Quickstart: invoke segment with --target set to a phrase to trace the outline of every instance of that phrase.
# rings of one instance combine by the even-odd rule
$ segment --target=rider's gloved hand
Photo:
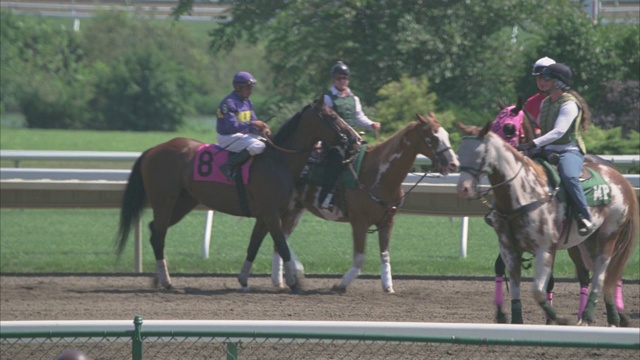
[[[536,148],[536,144],[532,141],[515,146],[518,151],[527,151]]]

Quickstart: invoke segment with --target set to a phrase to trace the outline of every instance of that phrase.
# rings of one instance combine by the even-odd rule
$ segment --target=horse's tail
[[[116,254],[120,256],[127,242],[132,225],[138,222],[146,204],[146,196],[141,169],[141,164],[146,152],[137,159],[131,171],[123,197],[120,212],[120,217],[118,234],[115,242],[117,247]]]
[[[639,207],[635,192],[631,191],[629,195],[633,199],[628,206],[628,212],[624,221],[618,230],[617,237],[610,263],[607,269],[605,277],[604,290],[611,291],[615,288],[617,280],[621,279],[626,265],[633,252],[637,242],[639,227]]]

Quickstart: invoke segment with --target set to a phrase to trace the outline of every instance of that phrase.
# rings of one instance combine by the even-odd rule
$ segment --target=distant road
[[[170,17],[170,13],[178,1],[163,1],[159,0],[143,1],[121,1],[59,0],[55,1],[39,0],[22,0],[20,1],[0,1],[0,8],[5,9],[10,9],[17,14],[26,14],[52,17],[75,18],[91,18],[97,11],[112,9],[134,12],[141,17],[149,18],[166,19]],[[230,7],[226,5],[221,5],[214,1],[208,2],[195,2],[191,13],[180,17],[184,21],[202,21],[225,22],[230,20]]]

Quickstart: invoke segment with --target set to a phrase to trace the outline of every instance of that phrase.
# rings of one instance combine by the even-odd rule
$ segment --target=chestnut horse
[[[151,239],[157,266],[157,280],[167,289],[172,285],[164,255],[165,236],[169,227],[175,224],[199,204],[231,215],[256,217],[252,237],[270,232],[276,247],[282,255],[288,272],[286,282],[293,292],[300,291],[282,224],[281,216],[285,212],[296,182],[316,142],[321,140],[333,146],[357,141],[357,135],[334,111],[325,105],[322,97],[314,104],[306,106],[283,125],[265,151],[253,159],[245,192],[235,189],[236,185],[222,182],[194,181],[194,164],[198,149],[204,144],[193,139],[176,138],[147,150],[139,157],[134,165],[126,187],[122,203],[118,236],[116,240],[118,256],[124,250],[132,224],[138,221],[147,203],[153,209],[153,219],[150,223]],[[247,277],[256,254],[249,254],[238,278]]]
[[[522,323],[522,312],[520,298],[521,267],[523,263],[523,252],[529,252],[535,256],[534,298],[551,320],[559,324],[568,324],[568,318],[559,315],[545,297],[545,289],[552,270],[556,251],[578,246],[584,265],[593,272],[591,291],[581,321],[588,326],[593,323],[595,306],[601,292],[604,296],[608,322],[612,326],[620,326],[620,317],[614,301],[615,282],[620,278],[636,244],[638,235],[639,214],[638,203],[633,187],[621,174],[612,167],[592,162],[584,162],[585,171],[592,170],[600,174],[608,186],[596,194],[611,201],[590,209],[596,231],[586,238],[578,234],[576,222],[567,218],[570,211],[567,204],[556,197],[556,191],[550,190],[548,175],[539,163],[523,155],[490,130],[491,121],[482,128],[457,123],[463,135],[458,152],[461,173],[457,187],[458,195],[463,198],[474,199],[482,197],[484,192],[479,191],[478,186],[481,177],[487,175],[496,201],[496,212],[494,228],[498,236],[501,255],[510,273],[512,304],[512,323]]]
[[[403,181],[414,164],[417,154],[423,154],[431,159],[435,170],[445,175],[457,168],[458,160],[450,145],[448,133],[437,121],[432,113],[427,117],[416,113],[417,120],[410,123],[380,144],[368,147],[361,162],[360,173],[356,179],[358,186],[353,188],[341,188],[337,190],[334,198],[339,205],[330,210],[320,208],[317,198],[322,187],[310,184],[297,185],[286,213],[283,217],[284,232],[291,235],[305,209],[325,220],[351,223],[354,250],[352,267],[343,277],[339,285],[334,286],[334,290],[345,291],[348,286],[359,275],[364,263],[366,239],[370,227],[374,226],[378,233],[381,264],[381,278],[383,291],[393,293],[389,248],[389,244],[396,211],[401,204],[404,196],[401,186]],[[282,261],[275,250],[272,271],[272,279],[275,286],[282,286]]]

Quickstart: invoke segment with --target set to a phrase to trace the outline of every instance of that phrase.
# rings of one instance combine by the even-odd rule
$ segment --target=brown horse
[[[284,232],[291,235],[305,209],[325,220],[351,223],[354,250],[352,267],[344,276],[340,284],[333,288],[338,291],[345,291],[348,286],[359,274],[364,263],[366,238],[371,226],[375,226],[378,233],[381,263],[381,278],[383,290],[393,294],[389,249],[389,244],[396,211],[401,204],[404,196],[401,186],[403,181],[414,164],[417,154],[423,154],[431,159],[436,170],[445,175],[457,168],[458,160],[450,145],[448,133],[436,120],[432,112],[428,118],[417,113],[417,120],[412,122],[378,145],[368,147],[364,155],[357,181],[358,186],[353,188],[339,188],[335,196],[339,205],[330,210],[321,208],[317,202],[321,187],[310,184],[297,185],[287,211],[283,218]],[[272,272],[272,279],[275,286],[282,286],[282,262],[275,248]]]
[[[593,162],[585,162],[585,171],[592,170],[600,174],[606,183],[598,188],[593,197],[610,201],[590,208],[596,231],[586,238],[578,234],[576,222],[568,218],[570,211],[567,204],[555,196],[556,191],[550,191],[548,175],[540,164],[523,155],[490,130],[491,121],[481,128],[457,124],[464,135],[458,151],[461,173],[457,187],[458,195],[469,200],[484,196],[478,189],[480,178],[487,175],[496,200],[494,226],[498,235],[501,255],[511,275],[510,280],[512,300],[512,323],[522,323],[522,312],[520,300],[520,279],[524,251],[535,255],[534,297],[551,320],[559,324],[568,324],[568,319],[559,315],[545,297],[545,289],[552,270],[556,251],[577,246],[585,266],[593,272],[592,287],[581,321],[588,325],[593,322],[596,301],[603,292],[609,325],[620,326],[619,313],[614,302],[614,292],[617,280],[621,278],[625,266],[636,244],[638,235],[638,204],[633,187],[619,172],[609,166]]]
[[[238,216],[256,217],[252,238],[270,232],[276,247],[283,256],[288,273],[286,282],[293,292],[298,292],[299,288],[282,224],[282,215],[285,211],[296,182],[316,142],[323,141],[331,145],[344,145],[357,140],[354,132],[336,113],[325,105],[322,96],[315,104],[306,106],[283,125],[263,154],[255,157],[251,165],[249,180],[245,187],[246,191],[236,189],[234,184],[194,180],[194,164],[198,149],[204,144],[193,139],[176,138],[145,151],[134,164],[124,195],[121,208],[119,231],[116,241],[118,256],[122,252],[133,223],[138,221],[146,204],[150,205],[153,211],[153,220],[149,225],[151,232],[151,241],[157,265],[157,279],[166,289],[172,286],[164,254],[164,243],[168,228],[175,224],[199,204],[211,209]],[[249,254],[241,272],[239,279],[247,277],[256,254]],[[213,167],[209,157],[208,166]]]

